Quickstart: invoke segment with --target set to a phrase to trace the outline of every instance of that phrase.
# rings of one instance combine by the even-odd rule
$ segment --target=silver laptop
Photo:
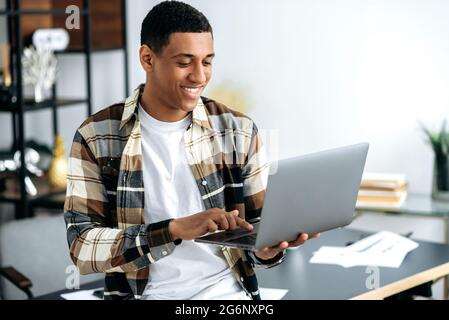
[[[283,240],[290,241],[296,239],[299,233],[306,233],[311,234],[341,227],[350,224],[353,218],[359,188],[369,147],[369,143],[362,143],[278,161],[277,172],[269,177],[267,191],[260,221],[253,222],[254,228],[251,232],[243,229],[229,230],[217,232],[195,239],[194,241],[242,248],[252,250],[277,245]]]

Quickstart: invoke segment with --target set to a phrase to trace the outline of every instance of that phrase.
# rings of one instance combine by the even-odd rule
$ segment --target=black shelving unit
[[[58,55],[65,54],[83,54],[85,58],[84,64],[86,69],[86,85],[87,89],[86,96],[78,99],[66,99],[57,97],[56,90],[56,83],[53,87],[51,98],[39,103],[26,100],[23,95],[23,91],[21,58],[23,50],[22,35],[22,26],[21,17],[28,15],[67,15],[66,11],[61,9],[45,10],[21,10],[21,0],[6,0],[6,10],[0,10],[0,15],[7,16],[8,40],[11,46],[11,59],[10,63],[12,76],[12,86],[16,95],[8,105],[0,105],[0,112],[7,112],[11,114],[13,127],[13,150],[21,150],[20,162],[25,163],[24,151],[26,146],[24,116],[26,112],[48,109],[52,109],[52,126],[54,135],[58,135],[58,126],[57,111],[63,107],[85,104],[86,108],[86,116],[92,114],[92,94],[91,55],[96,52],[103,52],[117,49],[117,48],[94,50],[91,44],[91,0],[83,0],[83,6],[79,13],[83,16],[83,47],[78,49],[70,49],[60,52],[54,52]],[[16,209],[15,214],[16,220],[33,215],[34,206],[53,208],[61,208],[65,190],[51,190],[45,177],[40,178],[36,177],[32,179],[38,190],[38,195],[31,197],[26,193],[25,179],[28,173],[23,164],[15,175],[19,178],[11,181],[5,192],[0,192],[0,202],[14,203]],[[123,47],[118,49],[124,51],[125,86],[124,91],[126,97],[129,92],[127,38],[126,31],[126,2],[122,0]]]

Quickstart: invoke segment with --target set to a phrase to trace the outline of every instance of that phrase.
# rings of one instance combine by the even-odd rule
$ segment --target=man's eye
[[[187,67],[191,64],[189,63],[177,62],[178,66],[183,67]]]
[[[203,65],[208,66],[212,65],[212,62],[210,61],[205,61],[204,60]]]

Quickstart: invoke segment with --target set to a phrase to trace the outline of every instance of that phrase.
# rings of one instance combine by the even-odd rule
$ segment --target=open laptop
[[[367,155],[369,147],[368,142],[354,145],[337,148],[279,161],[277,172],[269,177],[266,195],[260,221],[255,223],[252,232],[241,229],[220,231],[195,239],[196,242],[208,243],[253,250],[276,245],[283,240],[290,241],[296,239],[299,233],[306,233],[311,234],[330,230],[350,224],[353,219],[355,206]]]

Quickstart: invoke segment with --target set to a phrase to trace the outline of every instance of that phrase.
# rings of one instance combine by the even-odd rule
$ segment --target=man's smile
[[[190,98],[195,99],[193,98],[198,98],[202,91],[204,87],[205,86],[199,86],[195,87],[191,86],[180,86],[184,93]]]

